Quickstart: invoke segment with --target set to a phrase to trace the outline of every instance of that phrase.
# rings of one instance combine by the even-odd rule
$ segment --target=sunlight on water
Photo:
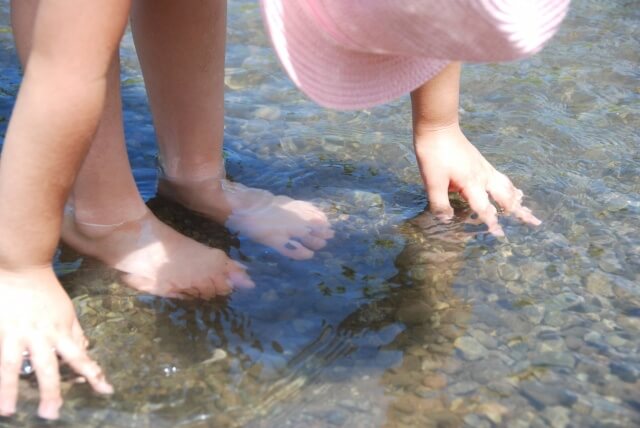
[[[226,78],[225,147],[228,173],[234,181],[317,203],[329,214],[337,236],[310,261],[293,261],[248,240],[235,238],[223,229],[155,197],[157,156],[152,125],[130,34],[123,43],[123,93],[128,149],[140,191],[163,220],[202,242],[224,249],[247,265],[257,288],[212,303],[179,302],[138,295],[121,286],[116,273],[63,248],[57,267],[80,312],[80,320],[93,344],[93,354],[103,365],[118,392],[109,400],[91,396],[87,386],[65,382],[64,421],[81,426],[201,426],[471,426],[629,427],[640,424],[640,135],[640,4],[636,1],[577,1],[558,37],[538,56],[513,64],[467,66],[463,73],[461,112],[464,132],[496,167],[508,175],[526,193],[526,202],[544,222],[536,230],[508,218],[501,219],[508,239],[494,240],[475,224],[464,204],[458,202],[454,221],[444,225],[424,211],[426,201],[411,148],[409,99],[365,111],[341,113],[321,109],[302,96],[283,73],[263,33],[257,2],[230,2]],[[0,127],[4,133],[19,80],[19,71],[8,28],[8,4],[0,2]],[[32,423],[38,392],[25,382],[21,412],[14,423]]]

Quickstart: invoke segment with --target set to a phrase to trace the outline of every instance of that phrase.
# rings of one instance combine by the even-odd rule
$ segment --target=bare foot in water
[[[224,225],[233,231],[274,249],[287,257],[300,260],[312,258],[315,251],[323,248],[334,233],[324,212],[311,203],[305,201],[295,200],[285,196],[277,196],[265,190],[248,187],[225,179],[223,173],[218,177],[202,179],[187,180],[164,177],[160,179],[158,190],[159,194],[217,222]]]
[[[125,273],[124,279],[128,285],[138,290],[159,296],[179,298],[190,297],[208,299],[218,295],[227,295],[236,287],[253,287],[254,285],[242,266],[229,258],[223,251],[205,246],[177,232],[157,219],[151,212],[147,211],[141,218],[114,225],[99,225],[77,222],[72,212],[66,214],[62,231],[62,239],[69,245],[81,253],[97,258],[108,265]]]

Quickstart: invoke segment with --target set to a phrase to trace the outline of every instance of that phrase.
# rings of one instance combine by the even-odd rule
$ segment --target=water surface
[[[640,72],[640,2],[636,1],[576,1],[560,33],[539,56],[513,64],[466,66],[463,73],[461,111],[463,130],[489,160],[525,191],[526,202],[545,223],[534,230],[509,218],[500,219],[508,238],[500,241],[487,236],[483,227],[471,224],[466,206],[458,202],[456,221],[442,226],[424,211],[426,204],[411,146],[409,99],[405,98],[372,110],[344,113],[323,110],[301,95],[285,76],[265,38],[255,1],[235,1],[230,3],[227,58],[225,142],[228,174],[236,181],[320,204],[335,222],[336,238],[311,261],[292,261],[155,198],[157,157],[152,126],[140,73],[129,34],[123,44],[123,92],[128,149],[140,191],[161,218],[196,238],[225,250],[248,265],[257,288],[214,303],[180,302],[139,295],[123,287],[116,273],[63,249],[56,266],[78,309],[82,323],[93,344],[92,352],[108,373],[118,393],[108,399],[92,396],[87,387],[66,382],[63,424],[102,427],[133,426],[173,427],[238,426],[258,427],[309,426],[631,427],[640,425]],[[17,89],[19,70],[8,28],[8,5],[4,0],[0,4],[0,130],[4,132]],[[37,394],[32,380],[24,380],[19,416],[0,425],[33,425]]]

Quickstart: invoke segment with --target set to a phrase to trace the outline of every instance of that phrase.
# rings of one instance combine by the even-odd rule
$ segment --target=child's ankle
[[[112,213],[112,215],[105,215],[104,211],[99,214],[92,210],[91,211],[85,210],[80,211],[69,202],[65,207],[65,213],[66,221],[72,221],[76,229],[80,232],[91,237],[96,238],[110,233],[127,223],[138,221],[148,214],[148,210],[145,205],[127,208],[126,212],[122,211]]]
[[[174,183],[195,182],[213,179],[222,179],[226,177],[226,172],[224,162],[206,161],[208,162],[195,162],[188,165],[182,161],[176,165],[164,165],[165,162],[160,162],[159,169],[160,178]]]

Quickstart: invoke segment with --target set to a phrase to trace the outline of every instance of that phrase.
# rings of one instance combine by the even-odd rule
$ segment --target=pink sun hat
[[[371,107],[397,98],[415,89],[437,75],[450,61],[485,62],[507,61],[526,57],[538,52],[555,33],[567,12],[571,0],[261,0],[263,18],[273,45],[285,70],[297,86],[314,101],[326,107],[345,110]]]

